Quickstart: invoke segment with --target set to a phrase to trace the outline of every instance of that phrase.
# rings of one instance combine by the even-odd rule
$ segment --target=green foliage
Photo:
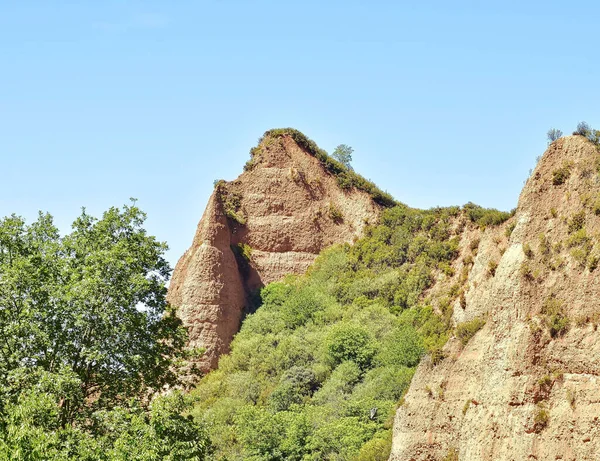
[[[461,341],[463,345],[466,345],[473,336],[485,325],[486,321],[482,318],[477,317],[469,321],[463,322],[458,324],[456,328],[456,334],[457,338]]]
[[[337,224],[343,222],[343,214],[339,207],[331,203],[330,202],[328,213],[330,218]]]
[[[575,135],[587,136],[590,133],[591,129],[587,122],[583,121],[579,122],[576,129],[573,133]]]
[[[206,376],[193,392],[197,402],[192,414],[206,426],[218,460],[259,460],[388,459],[390,447],[390,426],[396,406],[409,386],[416,366],[426,352],[441,359],[441,350],[449,335],[451,308],[447,301],[442,316],[422,298],[433,279],[458,256],[458,242],[451,234],[452,220],[461,211],[456,209],[415,210],[404,206],[397,206],[383,211],[379,224],[367,228],[365,236],[353,245],[339,245],[323,252],[305,275],[270,284],[261,291],[261,308],[247,317],[232,344],[230,354],[221,358],[219,369]]]
[[[372,335],[364,328],[359,325],[341,323],[334,326],[331,330],[326,340],[326,344],[327,354],[334,367],[345,361],[352,361],[356,363],[360,369],[369,369],[376,352],[376,347]]]
[[[179,394],[154,398],[164,387],[179,385],[177,374],[186,337],[180,322],[166,304],[166,282],[171,271],[163,256],[167,246],[147,235],[143,227],[145,216],[136,206],[125,206],[122,210],[112,207],[99,220],[83,212],[73,223],[71,234],[61,237],[49,214],[41,214],[31,226],[15,215],[0,220],[0,334],[3,339],[0,349],[0,459],[114,460],[203,459],[208,449],[208,441],[198,424],[181,415],[187,405]]]
[[[514,212],[503,212],[496,209],[487,209],[470,202],[463,206],[463,209],[468,217],[472,222],[477,224],[481,227],[500,225],[514,215]]]
[[[549,142],[553,142],[557,140],[563,136],[563,134],[561,130],[553,128],[551,128],[547,133],[547,137]]]
[[[582,210],[580,212],[576,213],[569,219],[568,226],[568,231],[569,233],[573,233],[581,229],[582,229],[585,224],[585,212],[586,211]]]
[[[516,222],[511,222],[507,227],[505,231],[505,234],[507,238],[510,238],[516,226]]]
[[[450,447],[446,455],[443,459],[443,461],[459,461],[459,455],[458,450],[454,447]]]
[[[221,180],[216,183],[216,190],[218,198],[222,204],[226,216],[233,221],[241,225],[246,225],[246,220],[241,210],[241,196],[237,193],[230,191],[225,180]]]
[[[570,235],[567,241],[567,246],[571,248],[570,255],[584,268],[588,263],[589,265],[588,258],[593,248],[593,241],[587,234],[585,228],[581,228]]]
[[[536,407],[536,410],[534,416],[534,431],[537,433],[541,432],[545,428],[546,428],[549,422],[550,417],[549,413],[547,409],[541,401]]]
[[[367,180],[350,169],[344,164],[328,155],[327,152],[317,146],[315,142],[308,138],[298,130],[291,128],[284,128],[282,129],[273,129],[265,132],[264,137],[266,138],[270,136],[275,137],[289,136],[303,149],[310,154],[318,159],[327,171],[336,177],[340,187],[348,189],[354,187],[369,193],[375,202],[385,207],[394,207],[397,203],[389,193],[380,190],[373,182]]]
[[[353,170],[351,164],[352,158],[353,148],[344,144],[339,144],[332,153],[332,157],[343,165],[349,170]]]
[[[552,338],[555,338],[564,334],[568,329],[570,322],[568,318],[564,312],[562,302],[554,296],[550,296],[545,301],[542,307],[541,313],[544,317],[544,322]]]
[[[252,253],[252,249],[249,244],[241,243],[237,245],[240,249],[240,252],[243,257],[248,261],[252,260],[251,259]]]
[[[571,173],[571,164],[566,162],[560,167],[552,172],[552,183],[556,186],[564,184],[569,177]]]

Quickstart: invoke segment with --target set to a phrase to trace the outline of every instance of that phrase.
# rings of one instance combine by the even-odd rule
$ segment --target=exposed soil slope
[[[461,243],[462,255],[457,264],[457,273],[468,272],[464,297],[454,304],[454,319],[457,325],[477,317],[486,320],[485,325],[471,338],[452,338],[445,347],[445,358],[435,366],[430,359],[421,363],[403,403],[397,411],[391,460],[439,460],[443,459],[478,460],[597,460],[600,450],[600,334],[597,329],[600,318],[600,280],[598,236],[600,229],[600,179],[598,171],[599,153],[594,145],[581,136],[571,136],[555,141],[544,154],[522,192],[515,217],[501,228],[464,232]]]
[[[322,249],[335,243],[350,242],[360,236],[366,224],[377,220],[380,209],[368,193],[352,187],[343,189],[339,186],[337,178],[326,170],[322,162],[297,143],[292,136],[285,134],[272,135],[267,134],[253,153],[244,173],[235,181],[218,183],[200,222],[191,247],[180,259],[175,269],[169,291],[169,302],[176,307],[181,318],[189,329],[192,346],[207,349],[200,366],[205,370],[216,368],[220,354],[227,353],[232,338],[238,330],[244,309],[248,306],[250,297],[259,287],[290,274],[299,274],[304,272]]]

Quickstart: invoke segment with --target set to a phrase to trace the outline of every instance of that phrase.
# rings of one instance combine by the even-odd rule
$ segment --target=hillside
[[[214,459],[226,460],[271,459],[301,460],[340,459],[387,459],[391,449],[393,415],[423,355],[443,360],[443,347],[453,331],[453,302],[464,300],[466,276],[459,259],[467,240],[482,234],[504,232],[501,226],[511,215],[473,205],[427,210],[413,209],[402,204],[382,207],[375,202],[373,190],[362,187],[341,187],[347,180],[328,169],[320,159],[286,133],[276,143],[268,132],[254,154],[249,171],[232,183],[218,185],[207,210],[216,209],[227,201],[221,187],[248,203],[230,211],[216,212],[224,236],[220,249],[204,244],[206,222],[216,221],[205,213],[193,246],[178,264],[175,279],[185,265],[203,251],[227,253],[231,248],[250,248],[247,269],[232,252],[230,256],[240,293],[249,293],[261,284],[252,285],[252,270],[260,271],[262,283],[271,281],[256,299],[257,311],[246,317],[227,354],[218,361],[218,369],[208,374],[192,393],[197,402],[192,413],[208,431],[215,448]],[[304,273],[309,263],[284,266],[259,263],[282,256],[273,250],[285,229],[292,229],[285,251],[306,241],[297,236],[311,235],[310,261],[316,256],[317,249],[342,241],[322,253],[304,275],[283,277],[287,273]],[[305,190],[310,181],[294,179],[293,168],[303,172],[304,178],[323,173],[324,194],[314,196]],[[251,198],[256,184],[271,194],[267,199],[276,204],[286,196],[285,206],[265,208],[263,201]],[[343,215],[358,217],[339,222],[318,212],[333,202]],[[317,216],[321,225],[304,234],[310,216]],[[358,216],[366,210],[376,210],[368,221]],[[193,272],[188,271],[186,284],[194,286]],[[221,293],[229,291],[224,279],[220,277]],[[219,329],[217,318],[211,326],[203,331]],[[268,215],[258,219],[257,209]],[[184,304],[184,322],[189,308]],[[211,338],[202,332],[201,341]],[[177,282],[172,290],[182,290]]]
[[[498,460],[529,459],[596,460],[600,452],[598,416],[598,324],[600,281],[596,268],[599,256],[597,242],[600,229],[600,158],[594,134],[589,133],[592,142],[583,136],[569,136],[552,143],[535,168],[521,195],[514,219],[503,229],[487,231],[478,236],[463,234],[461,255],[457,258],[456,269],[467,274],[464,303],[454,302],[452,323],[461,327],[474,318],[486,323],[469,341],[462,341],[455,335],[445,346],[443,360],[436,364],[427,359],[420,365],[395,419],[392,460]]]
[[[204,370],[215,368],[221,354],[228,351],[232,337],[238,331],[243,313],[251,309],[258,289],[288,274],[303,274],[321,250],[335,243],[351,242],[360,236],[368,222],[375,222],[382,208],[393,203],[390,197],[365,180],[331,158],[302,134],[292,129],[270,130],[251,151],[251,159],[244,168],[245,172],[232,182],[218,181],[200,222],[191,247],[180,259],[175,269],[169,291],[169,302],[178,308],[179,315],[189,329],[191,345],[206,349],[200,364]]]

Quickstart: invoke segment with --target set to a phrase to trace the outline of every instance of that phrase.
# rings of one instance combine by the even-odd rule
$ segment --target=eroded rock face
[[[262,286],[290,274],[301,274],[307,269],[321,250],[335,243],[350,242],[361,235],[366,224],[377,220],[380,209],[367,193],[355,189],[343,190],[339,187],[336,178],[325,171],[319,160],[302,149],[288,136],[266,136],[256,150],[253,159],[241,176],[232,182],[219,184],[212,195],[199,225],[191,247],[177,263],[169,289],[169,302],[177,308],[180,317],[189,329],[191,345],[205,348],[206,352],[200,365],[206,371],[217,366],[219,356],[229,351],[229,345],[239,326],[249,295]]]
[[[594,258],[600,254],[597,236],[600,231],[600,218],[595,210],[600,204],[600,182],[597,168],[598,150],[582,136],[561,138],[549,147],[522,191],[516,216],[502,228],[463,234],[462,255],[457,264],[458,273],[466,263],[469,271],[463,305],[457,300],[453,310],[456,324],[478,317],[486,318],[486,325],[464,346],[454,337],[445,347],[447,357],[435,366],[427,359],[420,365],[395,419],[391,460],[406,461],[451,459],[470,460],[598,460],[600,452],[600,334],[597,330],[600,310],[600,269],[595,269]],[[467,262],[475,239],[481,239],[473,263]],[[505,227],[515,225],[510,237],[505,236]],[[568,170],[561,185],[560,168]],[[582,216],[585,233],[577,228]],[[499,263],[491,275],[492,261]]]

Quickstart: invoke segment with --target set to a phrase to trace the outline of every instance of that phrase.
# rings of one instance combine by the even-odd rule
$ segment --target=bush
[[[478,224],[481,227],[500,225],[510,218],[515,213],[504,212],[494,209],[487,209],[470,202],[463,206],[463,208],[471,222]]]
[[[507,238],[510,238],[516,226],[516,222],[511,222],[507,227],[505,231],[505,234]]]
[[[343,222],[343,214],[339,207],[335,206],[335,205],[330,203],[328,212],[329,216],[332,220],[334,223],[338,224]]]
[[[586,211],[582,210],[571,217],[568,223],[568,231],[570,234],[580,230],[581,229],[582,229],[585,224],[585,212]]]
[[[538,403],[534,417],[534,432],[538,433],[548,426],[550,416],[548,411],[542,403]]]
[[[292,404],[301,404],[306,398],[311,396],[318,387],[318,382],[315,374],[312,370],[298,366],[293,366],[283,374],[278,385],[270,396],[270,402],[272,407],[277,411],[284,411],[289,409]]]
[[[550,296],[543,304],[541,312],[544,316],[545,324],[552,338],[555,338],[564,334],[567,330],[569,326],[569,320],[564,313],[562,304],[555,296]]]
[[[573,133],[575,135],[587,136],[588,134],[591,130],[590,126],[584,121],[580,122],[579,122],[576,129]]]
[[[571,173],[571,168],[570,164],[566,163],[559,168],[553,171],[552,176],[552,183],[556,186],[564,184],[569,177]]]
[[[563,136],[563,134],[561,130],[553,128],[551,128],[547,133],[547,137],[549,141],[549,142],[553,142],[557,140]]]
[[[485,325],[486,321],[482,318],[477,317],[469,321],[464,322],[457,325],[456,330],[456,334],[457,338],[461,341],[463,345],[466,345],[473,336]]]
[[[370,368],[374,357],[376,353],[376,346],[372,336],[369,331],[359,325],[349,324],[340,324],[333,327],[328,336],[326,342],[326,348],[328,356],[334,366],[346,361],[353,361],[363,370]]]

